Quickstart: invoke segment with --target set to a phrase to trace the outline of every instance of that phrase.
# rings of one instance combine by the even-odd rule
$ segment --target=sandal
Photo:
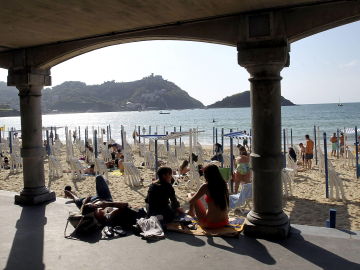
[[[105,226],[103,230],[103,231],[107,237],[112,237],[114,236],[114,232],[112,227],[106,226]]]
[[[121,226],[116,226],[112,228],[114,233],[119,236],[126,236],[127,234],[122,228]]]

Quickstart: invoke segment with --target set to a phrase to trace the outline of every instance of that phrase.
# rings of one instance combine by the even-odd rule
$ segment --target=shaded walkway
[[[107,240],[101,239],[98,234],[82,241],[64,239],[63,232],[68,211],[75,209],[73,205],[65,204],[65,200],[59,198],[57,202],[46,205],[33,207],[21,207],[13,204],[13,193],[0,191],[0,215],[4,218],[0,218],[0,269],[7,269],[113,269],[170,269],[196,268],[201,269],[228,269],[232,267],[247,269],[360,269],[360,259],[358,255],[360,248],[360,235],[355,233],[349,234],[338,230],[298,225],[294,226],[291,237],[287,240],[273,242],[260,239],[254,239],[241,235],[239,239],[203,237],[196,237],[173,233],[167,234],[167,239],[152,243],[148,243],[135,236]]]

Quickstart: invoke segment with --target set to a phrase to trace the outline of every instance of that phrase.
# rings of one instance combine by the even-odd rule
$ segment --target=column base
[[[20,205],[35,205],[40,204],[46,202],[51,202],[56,200],[56,196],[54,192],[49,191],[46,187],[41,187],[39,188],[24,188],[20,195],[15,195],[15,204]]]
[[[244,223],[244,234],[251,237],[267,239],[275,240],[280,239],[284,239],[288,236],[290,228],[290,222],[287,216],[284,212],[277,214],[261,214],[250,211]]]

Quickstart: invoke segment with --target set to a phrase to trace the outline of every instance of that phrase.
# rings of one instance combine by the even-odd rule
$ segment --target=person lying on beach
[[[251,183],[250,177],[251,177],[250,167],[249,162],[250,164],[250,158],[247,153],[246,149],[244,146],[240,147],[240,156],[236,158],[236,169],[234,183],[235,181],[235,193],[238,193],[240,183],[241,184]]]
[[[228,223],[229,194],[226,182],[222,177],[219,170],[217,166],[213,164],[204,167],[204,174],[206,183],[202,185],[198,191],[194,194],[188,194],[189,201],[190,207],[188,214],[194,217],[198,218],[200,226],[204,228],[214,229],[223,227],[227,225]],[[209,208],[207,210],[200,200],[204,196]]]
[[[172,169],[168,167],[160,167],[157,172],[158,180],[152,183],[149,187],[147,195],[145,201],[148,205],[148,217],[153,216],[162,215],[163,219],[163,223],[168,223],[174,220],[175,217],[180,214],[184,214],[184,210],[180,206],[180,204],[176,198],[175,191],[172,185],[172,179],[173,181],[172,173]]]
[[[91,164],[90,167],[89,167],[84,170],[84,174],[93,175],[95,175],[95,165],[93,164]]]
[[[78,198],[75,193],[71,191],[71,187],[66,185],[64,192],[66,198],[72,199],[76,206],[80,209],[82,209],[82,214],[86,214],[94,212],[94,216],[99,223],[105,226],[112,226],[106,230],[111,234],[112,227],[121,226],[122,228],[131,230],[132,226],[136,224],[136,219],[145,216],[139,211],[137,211],[130,208],[128,203],[118,202],[114,202],[109,188],[103,176],[100,175],[96,177],[96,190],[97,194],[95,196],[91,196],[84,198]]]
[[[179,170],[179,174],[182,175],[186,175],[186,173],[190,171],[190,170],[189,166],[188,168],[189,162],[188,160],[184,160],[182,164],[180,165]]]

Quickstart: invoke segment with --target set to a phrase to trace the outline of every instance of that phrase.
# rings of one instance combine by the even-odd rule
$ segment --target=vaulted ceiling
[[[38,0],[0,0],[0,51],[4,51],[74,40],[116,33],[128,32],[134,30],[198,20],[206,18],[213,18],[246,12],[295,6],[309,5],[327,1],[305,0],[146,0],[106,0],[102,1],[86,0],[72,0],[60,1]]]

